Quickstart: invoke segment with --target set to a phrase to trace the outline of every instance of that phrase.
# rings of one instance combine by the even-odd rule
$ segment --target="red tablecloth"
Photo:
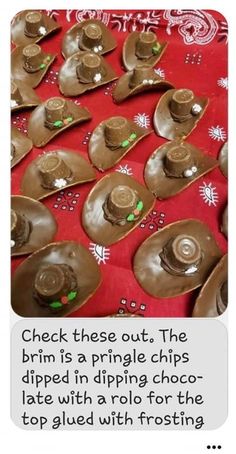
[[[154,30],[160,41],[169,41],[166,52],[156,66],[157,72],[178,87],[191,88],[196,94],[210,97],[209,106],[202,120],[188,138],[191,143],[205,150],[207,154],[216,157],[227,138],[227,24],[224,17],[213,11],[191,10],[122,11],[60,10],[46,11],[62,25],[62,31],[40,42],[44,50],[58,53],[58,57],[36,91],[43,100],[59,94],[57,83],[57,73],[63,61],[60,51],[63,35],[74,23],[92,17],[103,20],[112,31],[118,42],[118,47],[105,57],[119,75],[123,73],[121,58],[122,45],[128,33],[134,30]],[[198,290],[177,298],[155,299],[146,294],[138,284],[132,272],[132,258],[139,245],[150,235],[173,221],[188,218],[197,218],[209,225],[223,253],[227,251],[227,243],[220,229],[220,219],[227,200],[227,181],[220,171],[216,169],[198,180],[180,194],[165,201],[157,201],[153,210],[128,237],[108,248],[93,243],[87,236],[81,227],[80,217],[84,200],[93,186],[93,183],[75,186],[45,199],[44,203],[52,211],[58,222],[58,230],[55,240],[74,240],[80,242],[94,254],[102,271],[103,281],[96,294],[80,309],[73,313],[71,317],[104,316],[119,312],[130,312],[149,317],[182,317],[191,316],[192,309]],[[42,152],[64,147],[78,151],[88,159],[87,151],[90,134],[98,123],[112,115],[123,115],[133,119],[144,128],[152,124],[153,112],[161,94],[154,91],[131,98],[120,105],[114,105],[111,94],[114,84],[109,84],[72,100],[89,108],[93,117],[91,121],[70,129],[57,137],[43,149],[34,148],[26,158],[12,170],[12,194],[20,194],[20,182],[27,165]],[[151,153],[166,141],[152,133],[131,150],[119,164],[111,170],[125,172],[143,182],[144,165]],[[12,123],[25,133],[30,112],[21,112],[12,116]],[[22,258],[12,260],[13,270],[22,262]],[[97,172],[97,179],[105,175]]]

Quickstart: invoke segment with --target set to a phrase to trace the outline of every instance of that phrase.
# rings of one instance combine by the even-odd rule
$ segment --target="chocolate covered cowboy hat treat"
[[[54,19],[48,16],[44,13],[38,10],[34,11],[25,10],[17,14],[13,19],[11,26],[11,38],[12,42],[18,46],[26,46],[26,45],[38,42],[53,32],[61,28]]]
[[[125,41],[123,46],[122,57],[124,66],[127,71],[131,71],[139,64],[146,64],[152,67],[158,62],[165,51],[167,46],[167,42],[162,43],[158,41],[155,33],[151,31],[144,32],[140,32],[134,31],[128,35]]]
[[[66,150],[58,150],[51,152],[47,152],[33,160],[26,169],[21,182],[21,190],[24,195],[31,197],[36,200],[42,199],[63,189],[74,185],[92,181],[96,179],[95,171],[90,164],[80,154]]]
[[[228,235],[228,205],[227,205],[224,210],[223,213],[221,221],[221,231],[225,236],[227,239]]]
[[[199,149],[189,143],[185,142],[181,139],[176,139],[175,141],[169,142],[164,144],[157,149],[155,151],[148,160],[145,167],[145,182],[152,193],[159,199],[166,199],[182,191],[199,178],[216,167],[218,166],[218,161],[215,159],[205,154]]]
[[[33,144],[31,140],[24,134],[19,131],[16,127],[12,127],[11,132],[11,148],[10,152],[11,162],[11,168],[12,168],[22,160],[31,150],[33,146]]]
[[[96,243],[104,246],[108,246],[119,241],[133,230],[149,212],[152,208],[155,200],[151,193],[142,185],[133,178],[124,174],[118,172],[114,172],[101,179],[93,188],[89,194],[83,206],[82,219],[82,224],[88,236]]]
[[[78,52],[89,51],[102,55],[114,49],[117,45],[116,41],[111,32],[101,20],[89,19],[77,24],[76,24],[65,33],[62,44],[62,55],[67,58]]]
[[[228,177],[228,142],[226,142],[222,147],[220,151],[218,159],[219,159],[219,161],[220,169],[223,174],[227,179]]]
[[[84,305],[89,298],[94,294],[101,282],[101,274],[95,258],[92,255],[85,247],[78,243],[73,241],[65,241],[50,244],[34,253],[19,266],[14,274],[12,281],[12,309],[19,315],[25,317],[62,317],[68,315]]]
[[[41,103],[40,99],[32,88],[27,86],[24,82],[20,81],[21,80],[12,79],[11,82],[11,99],[10,104],[11,108],[11,112],[15,112],[20,110],[27,109],[37,106]]]
[[[52,97],[40,104],[32,113],[29,119],[29,123],[28,134],[36,147],[42,147],[63,131],[71,127],[87,120],[91,119],[91,115],[87,108],[80,107],[70,100],[66,100],[60,97]]]
[[[29,254],[41,248],[52,241],[57,230],[57,224],[54,217],[46,206],[39,202],[30,198],[21,196],[11,196],[11,255],[13,256]]]
[[[90,138],[89,145],[89,155],[93,164],[98,170],[103,171],[111,168],[123,158],[141,139],[150,134],[152,130],[148,128],[142,128],[132,121],[124,117],[119,116],[115,116],[103,121],[95,128]]]
[[[16,47],[13,51],[11,55],[11,70],[13,78],[19,79],[24,82],[28,86],[34,88],[38,86],[56,57],[56,54],[45,53],[42,49],[38,44],[28,44],[30,45]]]
[[[113,98],[116,103],[119,103],[130,97],[142,92],[152,90],[150,89],[161,90],[168,90],[173,88],[173,84],[167,81],[162,79],[149,65],[145,64],[138,64],[133,70],[126,73],[122,75],[119,79],[115,88],[113,92]]]
[[[58,79],[60,92],[66,96],[77,96],[87,91],[95,89],[100,86],[107,84],[117,79],[117,77],[111,66],[106,62],[104,58],[90,51],[89,52],[77,53],[67,59],[60,69]]]
[[[223,314],[227,307],[228,303],[228,256],[224,255],[215,267],[205,283],[201,289],[200,293],[196,300],[192,316],[195,317],[217,317]]]
[[[187,219],[170,224],[151,236],[143,242],[136,252],[133,263],[133,268],[135,276],[137,280],[145,292],[155,297],[164,298],[172,297],[184,294],[202,285],[222,255],[210,230],[206,224],[194,219]]]
[[[154,115],[154,125],[157,135],[165,138],[171,140],[178,138],[186,138],[196,126],[198,122],[203,115],[208,104],[208,98],[198,97],[189,89],[184,88],[182,89],[178,89],[168,90],[160,99],[156,107]]]

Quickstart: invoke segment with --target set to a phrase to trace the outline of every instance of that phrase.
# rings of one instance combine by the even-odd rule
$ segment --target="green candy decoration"
[[[67,120],[68,122],[72,122],[73,120],[73,118],[72,117],[68,117]]]
[[[57,301],[50,303],[50,307],[53,309],[57,309],[61,308],[62,304],[61,302]]]
[[[44,69],[46,66],[46,64],[42,63],[44,64],[40,64],[40,69]]]
[[[63,124],[64,123],[60,120],[58,120],[56,121],[52,124],[56,127],[60,128]]]
[[[130,222],[134,220],[134,214],[132,213],[127,216],[127,221]]]
[[[156,43],[155,46],[153,46],[152,50],[154,55],[157,55],[159,53],[161,46],[159,43]]]
[[[77,295],[77,292],[75,291],[71,291],[67,296],[68,300],[71,301],[75,299]]]
[[[136,139],[137,136],[136,133],[132,133],[130,136],[130,140],[132,140]]]
[[[143,207],[143,203],[140,199],[140,201],[138,201],[137,206],[136,208],[140,211],[142,211]]]
[[[123,148],[128,146],[129,144],[129,140],[124,140],[126,141],[123,141],[121,145]]]

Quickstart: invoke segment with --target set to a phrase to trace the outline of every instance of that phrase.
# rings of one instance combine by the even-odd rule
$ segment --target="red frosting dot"
[[[67,305],[68,301],[67,296],[63,296],[61,299],[61,303],[65,305],[66,303]]]

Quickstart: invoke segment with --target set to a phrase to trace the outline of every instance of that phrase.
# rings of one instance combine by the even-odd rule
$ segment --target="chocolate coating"
[[[54,217],[50,211],[46,206],[39,202],[30,198],[21,196],[11,196],[12,220],[11,224],[12,232],[11,239],[15,242],[15,246],[11,248],[11,255],[14,256],[29,254],[41,248],[53,240],[57,230],[57,223]]]
[[[154,67],[164,53],[167,46],[167,42],[157,42],[157,38],[154,32],[140,32],[134,31],[128,35],[124,43],[122,53],[122,58],[124,66],[127,71],[131,71],[140,63],[144,63],[150,66],[150,67]],[[156,42],[160,46],[158,52],[154,54],[152,49]]]
[[[25,317],[43,317],[64,316],[68,315],[76,310],[84,304],[94,294],[101,282],[101,274],[95,258],[92,255],[85,247],[78,243],[71,241],[64,241],[62,242],[52,243],[36,252],[18,266],[12,278],[11,304],[14,311],[19,315]],[[38,271],[42,266],[65,264],[72,269],[77,281],[78,291],[75,299],[68,304],[64,305],[62,309],[58,312],[53,312],[48,305],[41,305],[36,301],[33,289],[33,285]]]
[[[152,130],[148,128],[141,128],[132,121],[123,117],[112,117],[100,123],[94,130],[90,138],[89,145],[89,156],[93,164],[98,170],[103,171],[111,168],[123,158],[139,141],[152,132]],[[128,146],[122,147],[122,142],[130,138],[131,134],[137,135],[134,139],[130,140]]]
[[[66,96],[77,96],[101,86],[109,83],[117,79],[117,77],[114,71],[110,65],[104,58],[90,51],[88,52],[78,52],[67,59],[61,67],[58,76],[59,88],[61,93]]]
[[[155,297],[162,298],[172,297],[184,294],[198,287],[204,283],[213,268],[221,257],[221,253],[211,232],[206,224],[194,219],[189,219],[173,223],[165,227],[145,240],[138,249],[134,257],[133,266],[134,273],[137,280],[143,289],[149,294]],[[163,250],[169,242],[174,240],[179,235],[189,237],[193,237],[196,243],[200,246],[202,259],[199,264],[196,272],[187,274],[183,273],[175,275],[164,269],[161,260],[161,254]],[[199,247],[196,248],[197,253],[195,258],[199,258]]]
[[[41,47],[36,44],[31,44],[26,46],[19,46],[14,49],[11,54],[11,69],[12,77],[19,79],[23,82],[29,87],[36,88],[40,83],[46,74],[52,64],[56,58],[57,54],[46,53],[42,51]]]
[[[228,177],[228,142],[226,142],[222,147],[219,154],[219,159],[220,169],[223,174],[227,179]]]
[[[57,135],[61,133],[65,130],[81,123],[90,119],[91,115],[88,109],[78,106],[73,102],[69,100],[66,100],[65,109],[65,116],[67,115],[73,119],[60,127],[50,127],[47,121],[47,115],[46,110],[49,100],[55,100],[55,98],[51,98],[44,102],[37,107],[32,113],[29,119],[29,124],[28,133],[33,142],[36,147],[42,147],[50,141]]]
[[[191,144],[183,141],[176,140],[171,142],[165,143],[161,146],[157,148],[149,158],[145,166],[144,176],[147,186],[154,195],[160,199],[166,199],[182,191],[203,175],[217,167],[219,164],[217,160],[209,156],[199,149]],[[191,170],[193,166],[196,168],[190,177],[185,176],[185,170]]]
[[[119,103],[130,97],[142,92],[152,90],[168,90],[173,88],[173,84],[169,82],[164,80],[159,76],[155,72],[150,66],[146,65],[139,65],[131,71],[129,71],[121,76],[118,81],[116,86],[113,92],[113,98],[116,103]],[[151,83],[148,82],[151,81]]]
[[[12,127],[11,130],[11,168],[12,168],[22,160],[31,150],[33,146],[33,144],[31,140],[24,134],[19,131],[16,127]]]
[[[156,107],[153,120],[156,134],[169,140],[173,140],[177,138],[184,138],[188,136],[192,130],[196,127],[198,122],[204,114],[208,104],[208,99],[196,96],[192,97],[189,90],[185,89],[180,89],[176,90],[168,90],[160,99]],[[200,109],[199,113],[193,112],[193,108],[196,104]]]
[[[108,174],[98,182],[93,188],[89,194],[83,206],[82,219],[82,224],[86,232],[91,239],[98,244],[108,246],[120,240],[129,234],[149,212],[152,208],[155,200],[151,193],[142,185],[133,178],[124,174],[117,172]],[[112,224],[111,222],[105,219],[103,207],[108,195],[113,189],[119,185],[126,186],[137,192],[139,198],[143,203],[143,209],[140,214],[139,218],[131,222],[127,222],[123,225]]]
[[[13,43],[17,46],[25,46],[29,44],[38,42],[53,32],[58,31],[61,27],[55,20],[43,12],[30,10],[25,10],[18,13],[13,19],[11,25],[11,39]]]
[[[228,258],[227,254],[220,259],[204,284],[196,300],[192,316],[195,317],[216,317],[220,315],[224,312],[227,307],[228,301],[228,287],[227,283],[228,277]]]
[[[23,194],[38,200],[42,199],[52,194],[61,190],[62,186],[53,184],[57,178],[59,180],[64,179],[65,181],[63,188],[92,181],[96,178],[95,172],[91,165],[78,153],[76,153],[66,150],[55,150],[54,152],[50,152],[38,157],[32,161],[26,169],[21,182],[21,190]]]
[[[14,112],[27,109],[33,107],[37,106],[39,105],[41,101],[34,90],[25,83],[18,79],[14,79],[12,80],[11,89],[11,112]]]
[[[116,41],[111,32],[102,21],[93,19],[89,19],[76,24],[66,32],[63,38],[62,45],[62,54],[64,58],[68,58],[79,51],[92,50],[101,43],[102,49],[97,51],[100,55],[102,55],[114,49],[117,45]]]

